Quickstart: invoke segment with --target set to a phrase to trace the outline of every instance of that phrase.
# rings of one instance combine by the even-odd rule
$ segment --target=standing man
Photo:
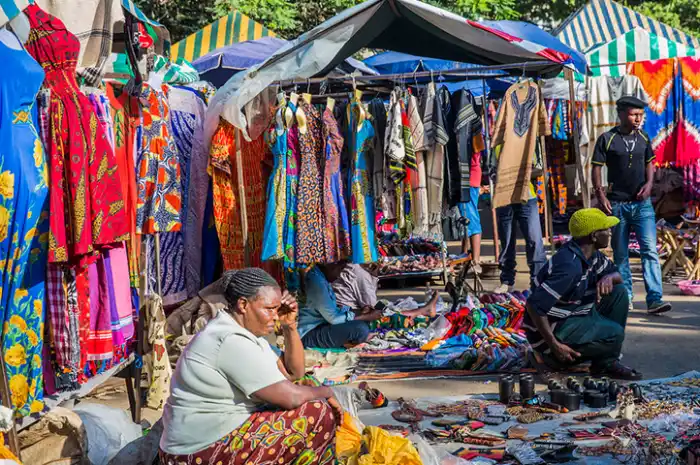
[[[633,286],[629,262],[629,244],[630,232],[634,232],[639,243],[642,260],[643,276],[647,294],[645,298],[649,314],[660,314],[672,310],[671,304],[663,301],[662,277],[657,248],[656,221],[654,209],[650,199],[654,174],[653,161],[655,157],[648,135],[640,129],[643,121],[645,102],[633,96],[626,96],[619,99],[617,103],[620,125],[603,134],[596,142],[593,158],[593,182],[596,195],[602,210],[619,218],[620,222],[613,232],[612,245],[615,263],[622,277],[630,299],[630,309],[632,308]],[[602,187],[602,168],[605,164],[608,168],[608,192]]]
[[[497,208],[496,213],[498,222],[497,226],[501,250],[498,258],[500,269],[500,286],[496,288],[495,293],[503,293],[512,292],[515,284],[516,274],[516,221],[525,240],[527,262],[531,278],[535,277],[547,261],[544,246],[538,206],[536,197],[534,193],[534,187],[531,186],[530,200],[526,203],[513,204]]]

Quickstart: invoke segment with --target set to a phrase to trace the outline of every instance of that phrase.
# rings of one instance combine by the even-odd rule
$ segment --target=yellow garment
[[[7,446],[5,446],[4,434],[0,432],[0,459],[9,460],[14,461],[18,465],[22,465],[22,462],[11,452]]]
[[[362,436],[355,425],[354,419],[348,412],[344,412],[343,421],[336,431],[336,456],[339,462],[351,465],[356,465],[362,440]]]
[[[596,208],[589,208],[576,211],[572,216],[569,223],[569,231],[573,238],[587,237],[594,232],[611,228],[615,226],[619,223],[619,219],[612,216],[608,216],[602,211]]]
[[[357,464],[360,465],[422,465],[422,462],[417,451],[411,442],[405,438],[391,435],[386,431],[377,427],[371,426],[365,428],[363,435],[362,455],[360,455]]]
[[[373,426],[369,426],[365,428],[362,435],[359,434],[353,418],[347,411],[344,415],[343,422],[336,432],[336,456],[339,464],[348,465],[423,465],[418,452],[410,441],[402,437],[392,435],[380,428]]]

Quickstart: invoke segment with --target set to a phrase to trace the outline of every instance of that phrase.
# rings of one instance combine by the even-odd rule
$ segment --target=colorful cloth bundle
[[[370,330],[375,331],[382,329],[395,330],[424,328],[428,326],[429,322],[429,318],[425,317],[417,317],[413,318],[400,314],[394,314],[390,316],[385,316],[378,320],[370,322]]]

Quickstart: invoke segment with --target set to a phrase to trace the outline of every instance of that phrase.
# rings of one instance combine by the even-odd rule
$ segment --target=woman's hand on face
[[[296,300],[288,291],[284,291],[281,301],[281,305],[279,313],[279,319],[280,323],[283,328],[295,328],[297,323],[298,313],[298,304]]]

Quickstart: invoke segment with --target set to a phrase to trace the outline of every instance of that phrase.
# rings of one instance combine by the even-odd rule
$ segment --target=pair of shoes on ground
[[[492,292],[496,294],[501,294],[512,293],[514,290],[514,285],[510,285],[503,283],[502,283]]]
[[[672,310],[672,306],[669,302],[659,301],[648,306],[647,313],[651,315],[657,315],[661,314],[666,313]],[[632,300],[629,304],[629,310],[631,311],[634,309]]]

